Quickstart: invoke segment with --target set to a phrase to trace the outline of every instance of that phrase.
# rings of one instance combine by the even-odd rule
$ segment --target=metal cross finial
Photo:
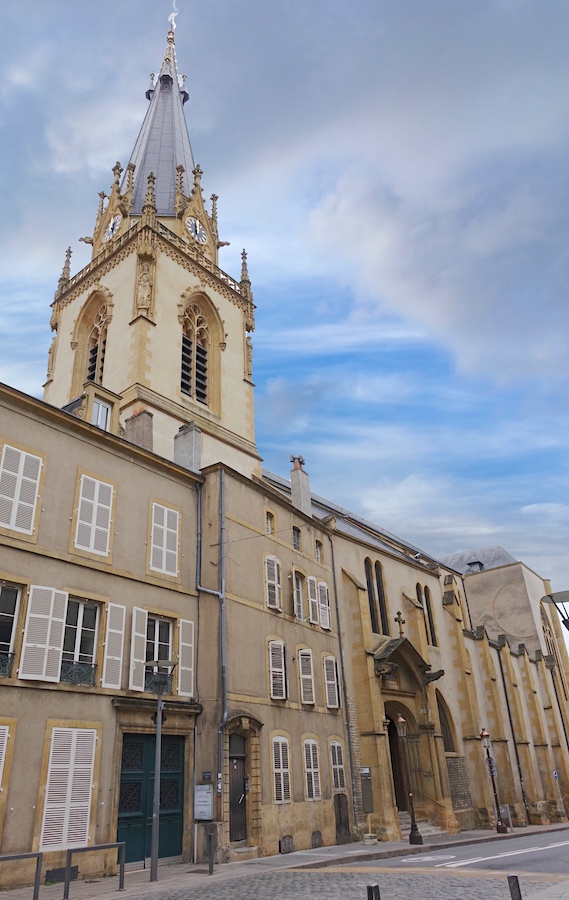
[[[175,19],[178,14],[178,10],[176,0],[174,0],[173,5],[173,11],[168,18],[169,24],[170,22],[170,27],[171,31],[175,31],[176,27]]]
[[[396,616],[394,620],[398,625],[399,627],[399,637],[403,637],[403,627],[402,627],[406,622],[406,621],[402,616],[402,615],[401,611],[398,611]]]

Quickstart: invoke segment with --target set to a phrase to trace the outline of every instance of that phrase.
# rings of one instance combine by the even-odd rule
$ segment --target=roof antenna
[[[173,32],[176,28],[175,18],[178,14],[178,9],[177,5],[176,0],[173,0],[173,11],[168,18],[170,24],[170,28]]]

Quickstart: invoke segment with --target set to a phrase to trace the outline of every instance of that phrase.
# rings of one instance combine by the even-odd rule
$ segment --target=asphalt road
[[[569,876],[569,841],[564,833],[534,834],[518,838],[514,841],[497,839],[480,845],[447,848],[439,851],[380,860],[376,864],[378,869],[436,869],[441,874],[465,869],[504,872],[508,874],[518,874],[522,873]],[[348,868],[357,868],[358,864],[353,862]],[[375,864],[366,863],[366,871]]]

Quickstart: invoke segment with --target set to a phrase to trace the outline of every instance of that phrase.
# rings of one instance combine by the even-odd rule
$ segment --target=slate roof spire
[[[183,107],[188,98],[184,79],[180,81],[177,70],[174,33],[175,24],[171,15],[164,56],[157,80],[152,76],[146,95],[150,103],[130,160],[135,166],[132,215],[141,215],[147,191],[149,174],[153,172],[155,176],[156,209],[158,216],[175,215],[176,181],[177,167],[181,165],[184,169],[184,193],[188,195],[191,189],[187,173],[191,174],[195,166]]]

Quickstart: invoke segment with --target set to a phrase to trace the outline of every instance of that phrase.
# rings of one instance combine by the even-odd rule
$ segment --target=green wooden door
[[[150,857],[154,772],[155,737],[151,735],[125,734],[123,740],[117,840],[126,842],[126,862],[144,861]],[[184,737],[163,736],[160,787],[160,813],[159,858],[173,857],[182,855]]]

